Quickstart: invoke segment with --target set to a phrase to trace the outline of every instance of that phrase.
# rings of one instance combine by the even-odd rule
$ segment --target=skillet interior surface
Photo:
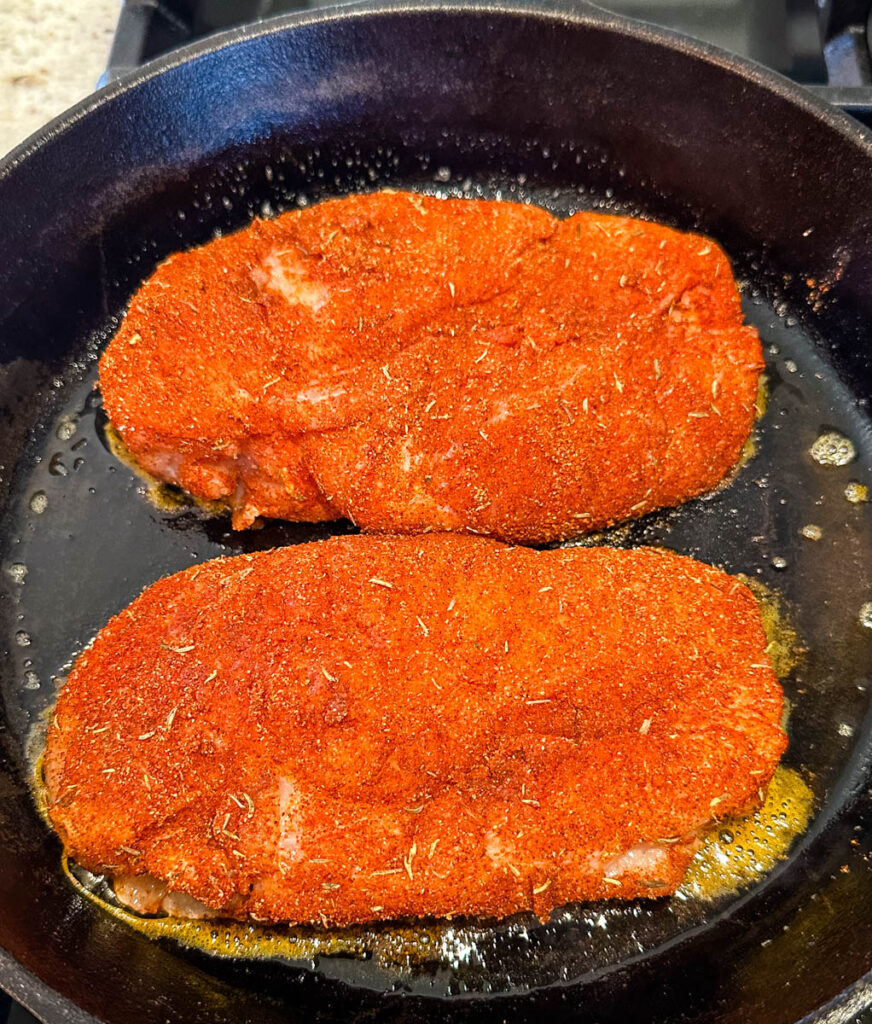
[[[643,75],[618,75],[644,56],[664,70],[666,58],[640,34],[616,41],[607,20],[574,27],[578,37],[564,56],[611,76],[607,84],[638,106],[629,122],[602,83],[568,96],[554,68],[545,72],[538,104],[518,98],[517,118],[495,112],[467,64],[479,48],[490,47],[481,77],[528,96],[512,71],[513,47],[556,55],[571,27],[547,17],[439,12],[384,15],[343,36],[343,22],[317,19],[282,38],[266,34],[241,48],[230,72],[249,90],[245,130],[216,132],[206,140],[204,127],[187,125],[188,150],[151,165],[138,149],[128,154],[127,176],[92,182],[101,201],[98,223],[84,233],[76,215],[62,215],[3,284],[6,306],[14,284],[25,297],[3,326],[0,392],[9,427],[3,453],[2,644],[6,763],[3,778],[0,940],[11,955],[71,999],[105,1020],[122,1020],[134,1010],[144,1021],[177,1014],[188,1019],[405,1019],[403,1014],[496,1020],[511,998],[515,1020],[547,1010],[569,1016],[627,1019],[730,1019],[754,1004],[756,1020],[794,1020],[830,999],[872,966],[871,893],[864,832],[872,630],[862,627],[859,609],[872,597],[872,518],[868,505],[847,501],[845,489],[853,481],[872,484],[872,425],[867,417],[869,297],[855,286],[868,255],[798,178],[788,208],[783,184],[761,156],[742,193],[722,163],[724,144],[693,119],[709,116],[691,100],[687,111],[664,111],[660,97],[643,96]],[[694,899],[568,907],[547,925],[528,919],[461,923],[424,930],[411,957],[405,932],[387,925],[367,934],[363,955],[331,954],[323,936],[308,956],[251,960],[218,955],[234,948],[217,924],[213,954],[144,938],[75,893],[60,871],[59,844],[37,818],[27,791],[37,745],[32,739],[72,658],[109,618],[158,577],[210,557],[301,542],[351,529],[350,524],[273,524],[234,535],[227,520],[205,518],[190,508],[166,512],[148,503],[142,482],[108,452],[95,358],[114,330],[131,292],[167,253],[330,195],[390,186],[436,193],[532,201],[562,216],[580,209],[614,210],[710,231],[727,246],[741,281],[747,318],[761,331],[771,395],[757,430],[756,455],[715,495],[645,519],[602,540],[619,544],[661,544],[761,580],[787,600],[807,655],[785,684],[792,709],[786,763],[800,772],[816,796],[816,816],[789,859],[753,888],[708,904]],[[207,53],[199,68],[152,97],[164,114],[183,111],[185,94],[196,84],[221,91]],[[844,466],[820,466],[808,450],[822,433],[835,430],[851,440],[855,456]],[[398,42],[412,39],[430,61],[423,69],[383,71]],[[268,93],[265,77],[297,79],[287,95]],[[670,53],[668,75],[690,74],[679,46]],[[712,61],[712,91],[730,84],[730,75]],[[644,137],[644,104],[661,104]],[[268,73],[251,71],[256,60],[269,56],[276,68]],[[309,89],[305,117],[293,115],[300,92]],[[843,175],[848,161],[831,148],[827,157]],[[824,160],[824,147],[812,134],[807,150]],[[676,162],[708,179],[683,179]],[[739,203],[762,206],[758,222]],[[799,531],[817,525],[821,539],[812,540]]]

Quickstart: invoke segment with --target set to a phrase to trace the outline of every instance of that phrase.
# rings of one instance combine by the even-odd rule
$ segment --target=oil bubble
[[[860,608],[858,617],[861,625],[865,628],[872,629],[872,602],[866,602]]]
[[[849,737],[853,736],[854,732],[854,727],[846,723],[841,723],[838,727],[838,734],[844,737]]]
[[[37,491],[31,496],[29,504],[30,509],[34,514],[41,515],[46,511],[48,504],[48,498],[44,491]]]
[[[40,688],[40,681],[37,673],[29,669],[24,675],[24,688],[28,690],[35,690]]]
[[[846,465],[856,457],[856,450],[851,440],[843,435],[836,431],[828,431],[820,435],[811,446],[809,453],[814,460],[820,465],[838,467]]]
[[[27,566],[23,563],[15,563],[7,568],[7,574],[12,578],[14,582],[20,585],[24,585],[28,570]]]
[[[860,504],[868,501],[868,486],[857,481],[850,481],[846,486],[844,490],[845,499],[853,504]]]
[[[805,538],[809,540],[816,541],[820,540],[823,536],[823,532],[821,527],[815,524],[807,524],[800,529],[800,534]]]
[[[23,630],[18,630],[15,635],[15,641],[18,646],[25,647],[30,645],[32,641],[30,634]]]
[[[772,558],[771,563],[773,567],[778,570],[783,570],[787,568],[788,564],[786,559],[781,556],[776,556]]]
[[[50,474],[56,476],[67,476],[69,472],[67,467],[62,460],[62,456],[61,453],[56,453],[50,458],[48,469]]]
[[[56,430],[56,436],[59,440],[66,441],[70,439],[76,432],[76,422],[66,416],[60,422]]]

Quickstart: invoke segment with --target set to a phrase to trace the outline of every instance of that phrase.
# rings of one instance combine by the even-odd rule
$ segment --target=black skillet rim
[[[350,19],[366,19],[427,13],[521,16],[613,30],[640,41],[651,43],[738,74],[755,86],[792,104],[822,122],[872,160],[872,130],[782,75],[754,61],[677,32],[611,13],[586,0],[505,0],[499,3],[488,0],[358,0],[342,6],[276,16],[222,32],[179,48],[111,82],[57,116],[0,159],[0,182],[43,146],[116,98],[175,68],[246,41],[285,32],[296,27]],[[42,1020],[61,1019],[77,1024],[95,1024],[99,1021],[18,963],[9,953],[0,948],[0,987]],[[872,970],[803,1018],[801,1024],[848,1018],[872,1005]],[[856,771],[856,754],[851,760]]]
[[[872,130],[779,73],[751,59],[735,54],[702,40],[697,40],[672,30],[610,13],[587,0],[504,0],[498,3],[491,0],[356,0],[350,3],[313,12],[305,11],[276,16],[221,32],[178,48],[109,83],[56,117],[0,158],[0,180],[10,173],[34,151],[106,103],[173,68],[232,46],[239,42],[279,33],[294,27],[338,20],[433,12],[463,14],[515,15],[616,29],[628,36],[696,57],[704,62],[740,73],[756,85],[816,116],[872,158]]]

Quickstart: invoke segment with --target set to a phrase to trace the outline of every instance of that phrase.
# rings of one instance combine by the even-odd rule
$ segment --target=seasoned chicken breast
[[[100,385],[110,419],[142,468],[201,499],[226,503],[239,529],[261,516],[312,521],[349,517],[369,532],[467,531],[522,542],[550,541],[628,519],[710,490],[734,467],[752,426],[762,357],[758,334],[743,322],[736,286],[724,252],[709,239],[629,218],[582,212],[561,222],[534,206],[384,192],[323,202],[168,258],[135,294],[120,329],[100,361]]]
[[[659,550],[582,549],[537,551],[455,534],[415,537],[349,537],[206,563],[157,582],[110,622],[78,660],[59,696],[44,759],[49,814],[70,856],[88,869],[113,876],[119,897],[143,911],[336,924],[428,915],[500,917],[530,908],[541,917],[570,901],[664,896],[679,886],[702,830],[722,816],[750,811],[759,803],[787,742],[780,725],[783,694],[768,662],[758,606],[742,582],[694,560]]]

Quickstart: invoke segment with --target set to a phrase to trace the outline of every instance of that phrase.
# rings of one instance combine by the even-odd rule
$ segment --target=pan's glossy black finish
[[[0,165],[0,417],[0,579],[0,643],[10,643],[0,677],[0,909],[0,982],[47,1020],[165,1021],[462,1020],[795,1021],[839,998],[872,968],[868,684],[872,675],[872,636],[857,625],[856,608],[872,594],[872,528],[866,510],[837,504],[848,478],[872,479],[872,437],[865,407],[872,392],[872,151],[858,126],[767,73],[705,48],[582,8],[577,11],[433,3],[345,9],[334,15],[300,16],[230,34],[148,68],[82,105]],[[98,402],[88,396],[94,357],[133,288],[163,256],[288,204],[382,184],[531,198],[560,212],[585,205],[633,209],[710,232],[727,245],[748,281],[748,312],[768,343],[773,389],[757,459],[717,498],[640,525],[630,539],[663,541],[780,584],[793,602],[812,653],[805,673],[792,680],[791,762],[808,772],[821,803],[814,825],[788,862],[745,896],[666,922],[665,904],[630,908],[637,932],[615,923],[613,950],[584,929],[584,914],[532,932],[517,949],[498,929],[489,941],[510,968],[463,993],[464,976],[438,962],[413,977],[365,962],[324,959],[315,966],[222,960],[146,940],[76,896],[60,874],[58,845],[35,815],[26,779],[25,737],[52,695],[50,676],[145,583],[191,560],[238,547],[300,541],[315,531],[280,524],[235,538],[220,523],[160,514],[145,505],[132,476],[102,449]],[[829,425],[853,436],[857,462],[828,476],[803,456],[815,432]],[[814,514],[834,542],[811,551],[796,529]],[[772,556],[783,555],[795,570],[778,575]],[[640,950],[617,940],[638,935]],[[74,414],[76,433],[62,426]]]

